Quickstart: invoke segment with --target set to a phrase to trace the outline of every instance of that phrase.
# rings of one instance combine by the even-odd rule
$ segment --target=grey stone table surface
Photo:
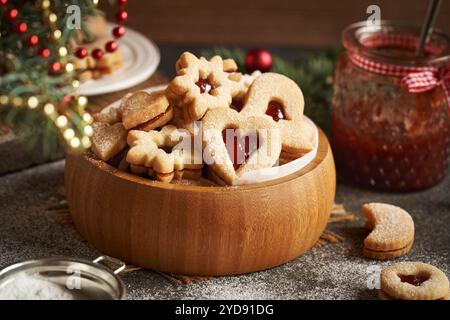
[[[213,278],[190,284],[174,284],[158,273],[146,270],[138,270],[124,275],[123,279],[127,287],[129,299],[376,299],[376,291],[372,289],[379,267],[394,263],[394,261],[376,261],[363,258],[361,254],[362,241],[368,232],[363,228],[364,219],[359,212],[361,204],[372,201],[386,202],[401,206],[411,214],[415,222],[416,234],[414,246],[408,255],[395,261],[424,261],[441,268],[448,276],[450,272],[450,175],[441,184],[424,192],[407,194],[389,194],[366,191],[340,184],[337,189],[336,202],[343,203],[348,210],[358,215],[359,219],[353,222],[329,225],[328,229],[346,238],[342,242],[314,248],[302,256],[286,264],[269,270],[238,276]],[[58,161],[0,177],[0,268],[22,260],[55,256],[65,256],[92,259],[99,255],[98,251],[80,239],[72,228],[54,220],[47,209],[49,201],[58,197],[58,190],[63,184],[64,161]]]

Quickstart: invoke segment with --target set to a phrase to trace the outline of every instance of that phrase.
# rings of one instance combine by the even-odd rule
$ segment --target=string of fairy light
[[[50,0],[39,0],[35,3],[41,8],[43,23],[47,23],[50,29],[49,39],[54,48],[54,57],[52,57],[51,50],[44,47],[38,48],[40,38],[35,34],[30,34],[27,24],[20,20],[20,14],[18,8],[8,7],[8,0],[0,0],[0,5],[8,8],[4,17],[14,25],[15,32],[23,36],[27,46],[37,48],[37,54],[42,57],[48,59],[53,59],[49,65],[50,73],[56,74],[64,72],[70,76],[73,94],[65,96],[63,103],[67,106],[71,104],[70,110],[76,111],[82,122],[76,127],[73,119],[74,115],[63,111],[59,108],[59,104],[55,105],[54,103],[43,97],[33,95],[27,98],[23,98],[18,96],[10,97],[6,95],[0,95],[0,105],[11,105],[14,107],[26,107],[30,109],[41,109],[44,115],[52,121],[57,127],[69,146],[74,149],[88,148],[91,144],[90,138],[93,133],[92,123],[94,118],[85,110],[89,100],[85,96],[78,95],[79,82],[74,75],[74,65],[68,60],[69,54],[68,48],[64,44],[61,38],[62,34],[61,30],[57,28],[58,17],[52,10],[52,4]],[[116,14],[117,25],[112,31],[113,39],[105,44],[104,48],[97,48],[89,52],[83,47],[76,48],[74,52],[75,56],[80,59],[84,58],[89,54],[95,59],[101,59],[105,52],[111,53],[118,49],[118,44],[115,40],[122,37],[125,33],[124,23],[128,20],[128,13],[123,9],[128,0],[116,0],[119,8]],[[91,0],[94,6],[98,5],[99,0]]]
[[[67,115],[63,114],[59,114],[54,105],[50,103],[44,105],[43,110],[47,117],[54,121],[56,125],[61,131],[63,136],[72,148],[79,148],[81,146],[85,148],[91,147],[90,137],[94,131],[91,126],[92,120],[91,115],[85,111],[88,101],[85,96],[79,96],[78,93],[79,81],[75,79],[71,82],[74,89],[74,97],[76,101],[74,108],[82,118],[82,128],[81,137],[77,136],[73,126],[70,126]],[[67,60],[68,51],[61,40],[61,31],[57,27],[57,17],[55,13],[51,11],[51,5],[49,0],[42,0],[40,3],[42,10],[44,22],[47,19],[51,32],[51,38],[53,41],[59,59],[53,62],[51,66],[52,71],[57,72],[64,68],[67,73],[72,73],[74,70],[74,65]]]
[[[63,102],[72,106],[71,110],[75,111],[80,117],[81,121],[77,131],[73,120],[73,116],[66,112],[59,110],[58,105],[44,97],[34,95],[24,98],[18,96],[10,97],[7,95],[0,95],[0,105],[6,105],[18,108],[23,107],[31,109],[40,109],[47,118],[53,121],[68,145],[73,149],[78,149],[89,148],[91,144],[90,138],[93,133],[93,129],[91,125],[93,121],[92,117],[85,109],[88,103],[88,99],[84,96],[78,94],[79,81],[71,74],[74,72],[74,65],[68,61],[68,49],[62,42],[61,38],[62,32],[57,27],[58,16],[52,11],[50,0],[41,0],[36,2],[42,10],[42,14],[43,22],[48,24],[50,31],[49,38],[55,49],[55,56],[53,60],[50,64],[50,72],[54,73],[65,72],[69,75],[72,80],[73,94],[66,96]],[[18,33],[25,35],[28,28],[25,22],[19,22],[19,11],[15,8],[9,8],[6,14],[6,18],[15,24]],[[26,41],[27,45],[33,47],[37,47],[40,39],[35,35],[30,35]],[[39,48],[38,53],[41,57],[50,58],[51,52],[49,48]],[[0,0],[1,5],[8,5],[7,0]]]

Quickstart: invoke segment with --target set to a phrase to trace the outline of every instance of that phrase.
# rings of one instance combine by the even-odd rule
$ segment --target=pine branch
[[[51,52],[50,58],[44,58],[37,55],[36,48],[31,48],[25,45],[24,36],[14,31],[12,23],[2,18],[0,22],[0,95],[6,95],[12,98],[19,97],[25,100],[32,96],[37,97],[40,102],[53,102],[56,106],[60,104],[66,95],[73,94],[73,88],[71,84],[74,78],[73,74],[62,73],[58,75],[49,75],[49,62],[54,60],[57,50],[50,38],[50,26],[43,21],[43,15],[37,1],[9,0],[8,5],[19,9],[19,18],[21,22],[25,22],[30,30],[39,37],[39,47],[49,48]],[[6,126],[12,128],[16,135],[24,141],[29,148],[36,147],[37,143],[41,142],[43,153],[48,158],[60,157],[64,144],[53,122],[44,115],[41,110],[21,109],[10,105],[5,107],[0,107],[0,126]],[[52,0],[52,10],[58,17],[56,27],[62,31],[61,42],[67,48],[69,41],[79,36],[79,31],[67,28],[67,20],[69,16],[66,12],[68,5],[79,5],[81,13],[81,31],[86,37],[90,36],[85,23],[85,17],[101,14],[90,0]],[[78,114],[76,129],[82,130]],[[0,13],[3,17],[5,8],[0,7]],[[69,51],[68,60],[72,57]],[[72,119],[76,116],[71,114]]]

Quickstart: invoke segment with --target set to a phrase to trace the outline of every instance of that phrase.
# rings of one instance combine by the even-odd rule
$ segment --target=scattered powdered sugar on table
[[[37,276],[23,274],[13,277],[0,286],[0,300],[74,300],[75,298],[69,291],[62,286]]]
[[[281,266],[248,275],[218,277],[192,284],[174,284],[161,275],[151,271],[140,270],[125,274],[121,277],[127,287],[127,299],[211,299],[215,298],[234,299],[250,298],[263,299],[378,299],[376,290],[369,288],[370,280],[374,280],[380,268],[402,261],[420,261],[434,265],[450,276],[450,199],[448,195],[450,188],[450,174],[442,183],[431,189],[421,192],[405,194],[393,194],[372,192],[338,184],[336,202],[345,204],[345,208],[358,216],[360,220],[343,223],[330,224],[327,229],[344,237],[344,241],[319,248],[314,248],[295,260]],[[36,167],[22,172],[0,177],[0,233],[2,237],[0,244],[0,269],[16,261],[53,256],[71,256],[79,258],[92,259],[101,254],[86,242],[82,242],[72,229],[55,222],[46,212],[48,205],[48,199],[56,194],[56,190],[63,184],[63,161]],[[365,258],[362,254],[363,241],[369,231],[363,227],[365,219],[360,212],[361,205],[368,202],[384,202],[399,206],[409,212],[415,223],[415,240],[412,249],[407,256],[392,260],[380,261]],[[17,197],[17,190],[21,191]]]

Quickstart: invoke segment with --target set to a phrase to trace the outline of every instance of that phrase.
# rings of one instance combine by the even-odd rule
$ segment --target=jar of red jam
[[[450,146],[450,38],[442,32],[434,31],[429,38],[423,54],[419,57],[415,53],[420,33],[420,29],[385,21],[378,26],[366,26],[365,22],[353,24],[343,31],[343,44],[346,50],[337,61],[333,101],[332,136],[332,145],[339,177],[344,180],[365,187],[389,191],[412,191],[431,187],[443,179],[447,172]]]

